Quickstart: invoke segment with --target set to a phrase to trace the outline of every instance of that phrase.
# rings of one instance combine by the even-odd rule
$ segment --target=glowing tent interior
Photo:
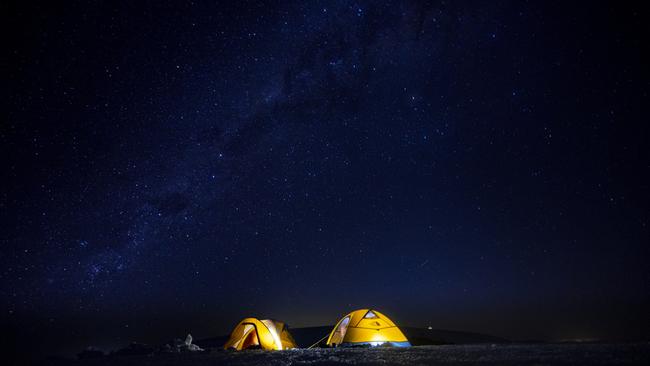
[[[407,347],[411,345],[408,340],[397,326],[385,315],[375,310],[369,309],[361,309],[352,312],[343,317],[336,325],[329,335],[326,344],[329,346],[375,346],[384,345],[400,347]]]
[[[228,340],[224,345],[224,349],[228,349],[241,350],[249,348],[258,348],[266,350],[284,350],[298,347],[289,332],[285,323],[268,319],[260,320],[256,318],[245,318],[235,327]]]

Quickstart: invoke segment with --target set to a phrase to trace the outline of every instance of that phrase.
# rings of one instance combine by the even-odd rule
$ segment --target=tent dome
[[[297,348],[295,341],[289,332],[285,323],[279,321],[267,319],[261,320],[254,318],[245,318],[237,325],[231,334],[229,339],[224,346],[224,349],[228,349],[241,350],[249,348],[259,348],[267,350],[284,350],[293,348]]]
[[[411,346],[408,340],[397,326],[385,315],[373,309],[361,309],[352,312],[343,317],[336,325],[329,335],[326,344],[329,346],[368,346],[387,345],[401,347]]]

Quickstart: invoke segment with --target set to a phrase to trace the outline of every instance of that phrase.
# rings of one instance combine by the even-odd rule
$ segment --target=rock
[[[192,338],[191,334],[188,334],[184,342],[183,346],[184,346],[182,350],[193,352],[200,351],[204,351],[202,348],[192,343],[193,338]]]
[[[174,339],[171,343],[173,344],[167,344],[162,347],[158,352],[164,353],[168,353],[191,352],[198,352],[205,350],[197,345],[192,344],[193,338],[189,333],[183,342],[179,339]]]

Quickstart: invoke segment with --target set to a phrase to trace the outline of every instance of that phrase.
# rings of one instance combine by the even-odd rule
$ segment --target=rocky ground
[[[266,366],[313,365],[467,365],[475,364],[494,365],[650,365],[650,343],[614,344],[566,344],[497,344],[420,346],[408,348],[338,349],[304,349],[268,352],[258,350],[239,352],[216,350],[209,352],[194,352],[140,356],[107,356],[95,359],[77,360],[48,360],[47,365],[77,365],[81,366],[134,365],[152,366],[169,365],[262,365]]]

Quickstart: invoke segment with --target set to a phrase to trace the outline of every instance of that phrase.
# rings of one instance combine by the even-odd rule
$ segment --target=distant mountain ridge
[[[455,344],[474,344],[497,343],[511,343],[511,341],[507,339],[495,336],[472,332],[456,331],[440,329],[433,329],[410,327],[400,327],[413,346],[422,345]]]

